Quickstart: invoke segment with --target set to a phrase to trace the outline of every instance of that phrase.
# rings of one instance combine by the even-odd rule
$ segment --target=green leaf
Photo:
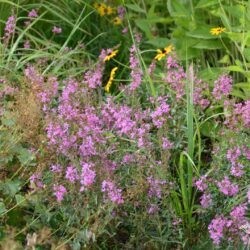
[[[147,20],[150,24],[160,23],[164,24],[168,24],[173,22],[173,19],[170,17],[165,18],[163,17],[148,17]]]
[[[7,210],[4,203],[2,202],[0,202],[0,217],[1,215],[1,214],[5,213]]]
[[[234,42],[242,42],[244,37],[243,33],[231,32],[227,32],[228,37]]]
[[[205,80],[210,81],[214,81],[223,71],[222,69],[218,67],[219,68],[215,68],[207,67],[209,68],[200,71],[199,73],[199,77]]]
[[[186,33],[187,36],[195,38],[208,39],[214,39],[214,36],[210,34],[210,31],[211,27],[209,26],[202,26],[204,27],[199,27],[199,28],[193,31],[187,32]]]
[[[20,205],[18,206],[24,206],[25,205],[25,201],[26,201],[25,197],[19,194],[17,194],[16,196],[15,194],[16,203]]]
[[[168,0],[167,7],[168,5],[168,10],[171,16],[178,17],[187,17],[191,16],[191,11],[185,6],[184,1],[178,0]]]
[[[9,118],[5,117],[7,118],[2,118],[1,123],[2,121],[2,124],[8,127],[13,127],[15,124],[15,120],[13,118]]]
[[[28,165],[34,158],[33,154],[27,149],[22,147],[18,147],[17,156],[18,160],[20,161],[21,165]]]
[[[3,185],[2,187],[3,189],[5,194],[10,196],[13,197],[14,197],[17,192],[21,189],[21,182],[18,180],[8,180],[10,181],[6,181]]]
[[[155,39],[151,39],[146,42],[147,43],[152,45],[155,46],[155,47],[160,49],[166,47],[169,43],[170,45],[170,40],[166,38],[153,38]]]
[[[244,51],[244,55],[246,59],[250,62],[250,48],[245,48]]]
[[[215,138],[216,136],[217,133],[218,135],[219,128],[216,123],[215,123],[211,121],[205,121],[207,122],[203,123],[200,129],[201,134],[207,137]]]
[[[193,46],[193,48],[202,49],[214,50],[215,49],[223,49],[223,46],[220,41],[216,40],[212,40],[206,41],[208,40],[204,40],[197,43],[197,44]]]
[[[218,62],[224,64],[230,64],[230,59],[229,55],[226,55],[222,57]]]
[[[220,5],[219,4],[218,0],[208,0],[210,1],[206,0],[200,0],[196,6],[194,7],[197,8],[206,8],[210,6],[216,5]]]
[[[126,4],[126,8],[127,7],[132,10],[139,13],[143,13],[146,14],[145,10],[140,7],[139,5],[135,4]]]
[[[250,91],[250,82],[240,82],[242,83],[238,83],[234,84],[234,87],[240,88],[244,90],[244,89]]]
[[[240,82],[242,83],[237,83],[233,85],[233,95],[240,97],[245,100],[246,100],[250,99],[250,82]]]
[[[149,23],[148,23],[147,19],[137,19],[136,18],[135,23],[139,29],[140,28],[143,32],[145,32],[146,37],[149,39],[151,39],[153,36],[151,32]]]
[[[240,99],[246,100],[247,99],[244,93],[239,89],[234,89],[231,91],[231,95],[237,97],[242,98]]]
[[[235,65],[230,65],[232,66],[224,67],[225,70],[236,72],[239,72],[244,73],[245,72],[243,68],[239,66]]]

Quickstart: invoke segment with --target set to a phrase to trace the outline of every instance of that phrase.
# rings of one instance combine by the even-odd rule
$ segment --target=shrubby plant
[[[0,227],[1,247],[52,249],[138,249],[185,249],[226,248],[245,249],[249,248],[249,159],[250,145],[249,141],[250,105],[244,86],[241,94],[235,92],[235,75],[230,73],[231,67],[221,69],[211,77],[208,73],[187,60],[185,65],[178,59],[183,59],[183,43],[178,38],[178,31],[188,29],[183,38],[198,36],[201,31],[186,26],[187,12],[176,1],[166,4],[172,18],[154,21],[161,3],[132,4],[98,3],[90,4],[80,0],[72,5],[69,12],[65,11],[70,5],[65,1],[56,4],[52,1],[46,1],[42,4],[27,4],[20,5],[10,4],[21,10],[12,12],[3,23],[1,45],[2,50],[0,89],[0,157],[1,174]],[[173,22],[181,24],[178,28],[172,23],[173,39],[152,42],[152,31],[158,29],[157,23]],[[209,27],[205,39],[220,38],[215,44],[228,43],[228,27]],[[206,7],[205,1],[195,2],[193,12],[197,18],[197,9]],[[188,49],[187,57],[192,59],[195,55],[193,43]],[[99,37],[106,28],[106,34],[114,34],[113,41],[106,35]],[[157,45],[157,51],[147,50],[149,44]],[[97,27],[92,19],[99,20],[101,25]],[[219,2],[211,4],[212,8],[218,7]],[[81,2],[85,8],[79,12]],[[150,30],[144,23],[151,23]],[[84,34],[84,38],[79,38],[79,34]],[[151,12],[147,17],[148,6]],[[209,8],[209,13],[215,15]],[[140,34],[137,29],[145,33]]]

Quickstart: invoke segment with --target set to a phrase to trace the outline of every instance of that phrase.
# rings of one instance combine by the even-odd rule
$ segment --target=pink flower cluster
[[[136,46],[137,45],[132,45],[132,46],[130,49],[130,60],[129,58],[131,72],[130,74],[131,78],[131,82],[129,86],[129,90],[131,91],[135,91],[140,85],[142,80],[142,71],[140,67],[140,62],[137,54],[138,52]]]
[[[169,84],[170,84],[171,88],[175,91],[177,100],[179,100],[184,96],[185,92],[185,88],[186,74],[184,70],[184,69],[173,56],[168,56],[167,59],[166,65],[167,71],[167,75],[165,79],[166,83]]]
[[[208,228],[210,235],[211,239],[213,240],[214,244],[219,245],[223,239],[227,239],[229,240],[233,238],[237,238],[242,240],[247,246],[249,239],[246,238],[248,238],[250,234],[241,231],[242,226],[246,225],[249,221],[246,216],[247,207],[246,204],[240,204],[232,209],[230,213],[230,217],[218,216],[213,219],[209,225]]]
[[[234,196],[238,193],[239,189],[238,185],[237,184],[233,184],[230,180],[228,176],[225,176],[223,180],[217,182],[217,185],[221,193],[222,192],[224,195],[229,196]]]
[[[119,205],[120,204],[124,203],[124,201],[122,195],[122,190],[116,187],[116,185],[111,181],[104,180],[102,183],[102,192],[106,193],[109,199],[113,202]]]
[[[163,97],[165,96],[161,97],[158,97],[156,101],[155,102],[152,98],[151,101],[151,102],[155,103],[156,107],[156,109],[155,110],[151,112],[151,116],[153,124],[158,128],[161,128],[164,124],[169,116],[170,112],[170,105],[166,103],[167,97]]]
[[[224,108],[227,112],[226,119],[224,123],[227,127],[236,131],[242,128],[250,128],[250,102],[248,99],[247,101],[239,103],[235,103],[232,101],[225,101],[224,104]]]
[[[149,184],[148,196],[151,197],[155,197],[160,199],[162,195],[162,190],[163,186],[166,184],[166,181],[153,178],[154,177],[150,176],[147,178],[148,186]]]
[[[244,173],[244,166],[240,163],[239,159],[242,154],[242,152],[240,148],[239,147],[235,147],[230,149],[227,151],[227,159],[231,164],[231,169],[230,171],[233,176],[237,177],[241,177]]]
[[[12,16],[9,16],[6,22],[4,30],[4,34],[3,38],[5,42],[5,43],[9,43],[8,42],[14,34],[15,32],[16,22],[16,18],[13,14]]]
[[[232,87],[232,81],[233,81],[231,76],[225,75],[221,75],[218,80],[215,81],[214,88],[212,93],[214,97],[216,100],[220,100],[224,97],[228,96],[230,94]]]
[[[43,108],[45,119],[45,128],[47,135],[47,141],[49,149],[54,152],[58,159],[64,159],[63,163],[59,162],[50,166],[50,173],[55,179],[55,184],[52,188],[54,194],[60,203],[67,194],[67,191],[73,187],[80,192],[95,192],[102,191],[104,197],[117,204],[121,204],[125,201],[122,195],[122,189],[118,188],[119,179],[116,178],[115,171],[126,164],[143,165],[145,161],[143,154],[137,157],[124,154],[124,160],[119,163],[113,159],[118,146],[126,141],[141,149],[150,149],[152,143],[150,129],[163,126],[169,116],[170,110],[170,106],[166,102],[166,97],[159,98],[155,104],[155,109],[132,108],[126,104],[116,103],[111,98],[107,98],[107,102],[102,102],[99,106],[91,105],[90,97],[95,98],[95,88],[98,84],[86,84],[86,81],[78,82],[76,79],[70,78],[62,82],[64,86],[59,92],[59,84],[56,78],[52,77],[46,78],[40,74],[36,68],[32,66],[28,66],[25,70],[25,75]],[[158,181],[152,177],[149,194],[159,197],[161,196],[160,188],[163,183]],[[169,148],[173,145],[165,137],[163,148]],[[113,138],[115,138],[116,143],[113,143]]]

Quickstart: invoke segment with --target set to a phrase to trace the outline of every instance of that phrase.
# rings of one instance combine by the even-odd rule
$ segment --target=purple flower
[[[248,101],[250,100],[246,101],[242,107],[241,114],[242,112],[242,119],[245,126],[249,128],[250,126],[250,101]]]
[[[232,165],[230,172],[233,176],[238,177],[240,177],[245,173],[243,169],[244,169],[244,166],[243,165],[239,163],[236,163]]]
[[[152,215],[157,213],[159,210],[159,209],[158,205],[154,204],[150,204],[150,205],[147,211],[148,213],[148,214]]]
[[[185,84],[186,74],[183,67],[179,65],[179,64],[175,58],[171,56],[168,56],[167,58],[167,62],[166,66],[168,70],[167,73],[165,80],[167,84],[170,84],[171,88],[176,92],[176,96],[177,100],[180,100],[185,93]]]
[[[84,81],[88,84],[89,88],[94,89],[100,86],[101,86],[102,82],[102,78],[104,67],[104,65],[99,63],[94,70],[89,70],[85,73],[84,77]]]
[[[164,124],[166,120],[166,119],[169,115],[170,109],[170,107],[166,102],[167,97],[161,97],[157,98],[157,104],[158,106],[155,111],[152,111],[151,115],[150,115],[152,119],[153,123],[157,128],[161,128]]]
[[[62,32],[62,28],[60,27],[54,26],[52,30],[53,33],[56,34],[60,34]]]
[[[244,218],[246,214],[247,208],[246,204],[241,204],[237,206],[233,208],[233,209],[230,214],[233,219],[237,222],[242,224],[243,221],[245,221],[245,218]]]
[[[162,193],[162,189],[163,185],[167,184],[165,183],[167,182],[162,180],[156,179],[155,179],[151,176],[147,178],[147,181],[149,185],[148,196],[150,197],[154,197],[161,198]]]
[[[162,139],[162,148],[166,150],[171,149],[173,147],[173,143],[168,140],[168,138],[164,137]]]
[[[227,153],[226,158],[227,156],[228,161],[229,161],[233,164],[235,164],[237,160],[241,155],[241,149],[239,147],[235,147],[233,148],[228,150]]]
[[[54,195],[55,195],[58,202],[61,202],[62,201],[64,197],[67,192],[66,188],[62,185],[55,185],[55,183],[53,187]]]
[[[28,40],[26,40],[24,44],[24,48],[26,49],[30,49],[30,41]]]
[[[134,44],[130,49],[130,57],[129,62],[130,60],[130,64],[131,74],[130,72],[131,79],[131,83],[129,87],[130,92],[131,91],[135,91],[140,85],[142,80],[142,71],[140,67],[140,64],[139,59],[136,53],[136,47]]]
[[[72,183],[74,183],[78,178],[78,174],[77,169],[73,166],[71,165],[67,167],[66,172],[65,178],[71,182]]]
[[[196,188],[200,191],[204,192],[207,188],[208,187],[206,181],[206,176],[201,176],[200,179],[198,179],[195,183]]]
[[[224,97],[230,94],[232,87],[232,81],[233,81],[231,76],[225,75],[221,75],[218,80],[215,81],[215,85],[212,93],[214,97],[216,100],[220,100]]]
[[[94,170],[92,170],[93,166],[92,164],[86,163],[82,163],[82,172],[80,178],[80,182],[82,186],[81,187],[80,191],[84,191],[87,187],[89,187],[93,184],[95,180],[96,174]]]
[[[119,204],[117,205],[124,203],[124,201],[122,195],[122,190],[116,187],[116,186],[112,181],[108,181],[104,180],[102,183],[102,189],[101,187],[102,192],[107,193],[108,198],[114,203]]]
[[[201,196],[200,201],[200,203],[203,208],[207,208],[212,205],[212,199],[211,194],[207,194],[205,193]]]
[[[126,9],[121,5],[117,7],[117,8],[118,17],[121,19],[123,19],[125,15],[126,11]]]
[[[209,225],[208,228],[210,235],[211,239],[213,240],[214,244],[219,245],[224,236],[224,230],[232,225],[232,221],[227,219],[222,216],[217,216],[219,217],[214,218]]]
[[[38,16],[37,11],[34,9],[33,9],[28,13],[28,17],[33,18],[39,17]]]
[[[224,195],[229,196],[233,196],[237,194],[239,190],[238,185],[236,184],[231,183],[231,182],[227,176],[225,176],[224,179],[219,182],[217,182],[217,185],[221,193],[222,192]]]
[[[13,14],[12,16],[10,16],[6,22],[4,30],[5,31],[4,36],[5,37],[3,37],[6,43],[8,43],[8,41],[14,33],[15,31],[16,22],[16,18]]]
[[[31,176],[30,177],[30,182],[35,184],[37,186],[35,187],[42,188],[44,187],[44,185],[41,179],[41,174],[39,173],[35,173]]]
[[[135,156],[132,154],[128,154],[124,155],[124,156],[122,160],[122,163],[125,164],[129,164],[134,162],[135,160]]]
[[[61,173],[62,169],[61,165],[57,164],[53,164],[52,166],[51,164],[50,170],[55,173]]]

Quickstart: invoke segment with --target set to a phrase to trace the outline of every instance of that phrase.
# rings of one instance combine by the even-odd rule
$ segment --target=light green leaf
[[[1,214],[5,213],[7,210],[4,203],[2,202],[0,202],[0,217],[1,215]]]
[[[239,72],[244,73],[245,72],[243,68],[239,66],[235,65],[230,65],[232,66],[224,67],[225,70],[236,72]]]
[[[155,39],[148,40],[146,43],[150,44],[156,47],[157,48],[163,48],[167,46],[170,42],[170,40],[166,38],[153,38]]]
[[[18,206],[24,206],[25,205],[25,201],[26,201],[25,197],[19,194],[17,194],[16,196],[15,194],[16,203],[20,205]]]
[[[140,7],[139,5],[135,4],[126,4],[126,8],[127,7],[132,10],[136,12],[142,13],[146,14],[145,10]]]
[[[189,11],[189,9],[185,7],[184,1],[178,0],[168,0],[167,7],[168,5],[168,10],[171,16],[178,17],[187,17],[191,15],[191,11]]]
[[[151,32],[149,23],[148,23],[147,19],[137,19],[136,18],[135,23],[139,29],[140,28],[143,32],[145,32],[146,37],[149,39],[151,39],[153,36]]]
[[[238,97],[244,100],[246,100],[247,99],[244,93],[239,89],[234,89],[231,91],[231,95],[236,96],[234,97]]]
[[[222,49],[223,47],[223,46],[220,41],[216,40],[212,40],[206,41],[208,40],[204,40],[197,43],[197,44],[193,46],[193,48],[202,49],[214,50],[215,49]]]
[[[194,7],[197,8],[206,8],[210,6],[216,5],[220,5],[219,4],[218,0],[208,0],[210,1],[206,0],[200,0],[196,6]]]
[[[22,166],[23,165],[28,165],[34,158],[33,154],[27,149],[22,147],[18,147],[17,156],[17,157],[19,160]]]
[[[10,180],[3,184],[3,189],[5,194],[10,196],[13,197],[14,197],[16,193],[20,190],[21,186],[21,182],[18,180]]]
[[[202,26],[204,27],[199,27],[199,28],[193,31],[187,32],[186,33],[187,36],[195,38],[208,39],[214,39],[214,36],[210,34],[210,31],[211,27],[209,26]]]

